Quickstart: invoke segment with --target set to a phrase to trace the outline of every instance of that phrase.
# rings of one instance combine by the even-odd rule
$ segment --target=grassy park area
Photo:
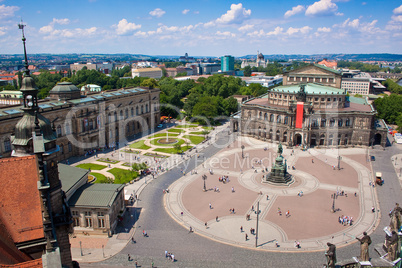
[[[138,172],[134,172],[134,171],[117,168],[114,168],[107,171],[114,175],[115,178],[114,183],[117,184],[125,184],[135,179],[139,176]]]
[[[196,145],[202,142],[203,140],[204,142],[204,137],[202,136],[186,135],[184,135],[183,138],[189,139],[191,143]]]
[[[113,183],[113,180],[100,173],[92,172],[91,171],[90,175],[94,176],[96,179],[94,183]]]
[[[137,149],[147,150],[147,149],[151,148],[151,147],[144,144],[145,140],[141,140],[139,141],[138,141],[129,145],[130,148]]]
[[[88,169],[95,170],[101,170],[107,167],[107,166],[97,164],[89,163],[83,163],[85,164],[80,164],[76,166],[76,167],[88,170]]]

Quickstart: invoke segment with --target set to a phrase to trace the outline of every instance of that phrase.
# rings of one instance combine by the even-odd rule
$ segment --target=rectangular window
[[[80,224],[80,219],[75,217],[73,220],[74,220],[73,224],[75,225],[73,226],[78,226],[79,228]]]
[[[72,211],[72,215],[75,216],[79,216],[79,215],[78,211]]]
[[[97,212],[97,215],[100,216],[104,216],[104,212]]]
[[[92,218],[85,218],[86,223],[86,227],[92,227],[93,226],[92,223]]]
[[[101,228],[105,228],[105,222],[104,218],[98,218],[98,227]]]
[[[91,211],[85,211],[85,216],[91,216],[92,215]]]

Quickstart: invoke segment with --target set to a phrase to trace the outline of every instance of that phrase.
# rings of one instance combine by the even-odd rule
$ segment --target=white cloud
[[[194,11],[194,14],[199,14],[199,11]]]
[[[235,34],[228,31],[223,32],[219,31],[217,31],[216,34],[217,36],[228,37],[236,37],[236,36]]]
[[[338,8],[337,5],[330,0],[322,0],[318,1],[308,7],[305,13],[305,15],[310,16],[319,16],[332,15],[336,12]]]
[[[248,36],[255,37],[262,37],[267,35],[265,34],[264,30],[260,29],[262,30],[252,32],[247,34]]]
[[[2,36],[6,34],[6,27],[0,27],[0,36]]]
[[[3,4],[4,5],[0,5],[0,20],[10,17],[13,17],[15,12],[19,10],[20,8],[17,6],[7,6]]]
[[[331,28],[325,27],[319,27],[317,30],[317,32],[325,32],[326,33],[331,32]]]
[[[55,24],[66,25],[70,23],[70,20],[68,18],[60,19],[53,18],[53,21],[50,23]]]
[[[397,15],[399,16],[392,16],[391,19],[395,22],[399,22],[397,23],[402,22],[402,15]]]
[[[393,13],[396,14],[402,14],[402,5],[398,7],[393,10]]]
[[[284,15],[285,18],[288,18],[299,13],[303,12],[305,9],[305,7],[301,5],[299,5],[294,7],[290,10],[286,11],[286,13]]]
[[[267,35],[269,36],[273,35],[277,36],[275,35],[279,35],[283,34],[283,28],[278,26],[278,27],[275,28],[274,31],[268,32]]]
[[[46,25],[48,26],[44,26],[40,28],[39,32],[42,33],[49,33],[53,31],[54,30],[53,25]]]
[[[152,16],[154,16],[159,18],[161,17],[166,13],[165,11],[159,8],[157,8],[152,11],[148,13]]]
[[[362,2],[362,5],[366,5],[368,3],[366,2]]]
[[[286,34],[291,35],[298,33],[306,34],[310,32],[312,29],[312,28],[308,26],[303,26],[305,27],[297,28],[289,27],[287,31],[286,30]]]
[[[191,10],[187,9],[184,9],[182,12],[182,14],[186,14]]]
[[[248,31],[252,29],[253,27],[254,29],[254,25],[247,24],[243,26],[242,26],[239,28],[237,29],[240,31]]]
[[[120,20],[116,28],[116,33],[119,35],[127,35],[135,31],[136,30],[141,28],[141,25],[138,25],[134,23],[130,23],[125,19],[121,19],[123,20]]]
[[[240,4],[232,4],[229,10],[219,18],[215,21],[218,23],[223,24],[239,24],[241,23],[251,15],[251,11],[252,10],[243,8],[242,3],[238,3]]]

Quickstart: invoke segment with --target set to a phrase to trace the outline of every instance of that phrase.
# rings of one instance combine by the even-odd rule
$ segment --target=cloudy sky
[[[220,56],[226,54],[237,56],[255,54],[257,50],[265,54],[363,53],[393,53],[402,54],[402,0],[388,0],[250,0],[239,2],[220,0],[157,0],[113,0],[0,0],[0,54],[22,54],[21,35],[16,25],[22,20],[26,25],[27,53],[123,53],[155,55],[183,55],[187,52],[191,56]]]

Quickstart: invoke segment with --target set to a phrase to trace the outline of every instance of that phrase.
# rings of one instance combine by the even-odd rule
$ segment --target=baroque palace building
[[[145,133],[154,129],[160,121],[159,96],[161,90],[141,87],[112,90],[85,96],[81,96],[79,89],[69,82],[63,82],[58,84],[50,91],[49,98],[38,102],[40,113],[50,120],[57,136],[57,145],[61,148],[56,157],[58,161],[64,160],[70,157],[83,155],[88,151],[101,148],[122,145],[139,133]],[[22,106],[11,106],[0,109],[0,157],[9,157],[13,149],[11,138],[16,124],[23,115]]]
[[[289,146],[315,147],[364,146],[379,144],[384,147],[387,139],[387,129],[384,121],[375,119],[376,111],[365,99],[348,96],[346,91],[341,89],[342,75],[335,70],[318,65],[311,65],[284,73],[283,85],[270,90],[265,94],[242,103],[240,112],[232,116],[231,125],[233,131],[239,131],[242,135],[251,136],[263,140],[273,142],[280,142]]]

